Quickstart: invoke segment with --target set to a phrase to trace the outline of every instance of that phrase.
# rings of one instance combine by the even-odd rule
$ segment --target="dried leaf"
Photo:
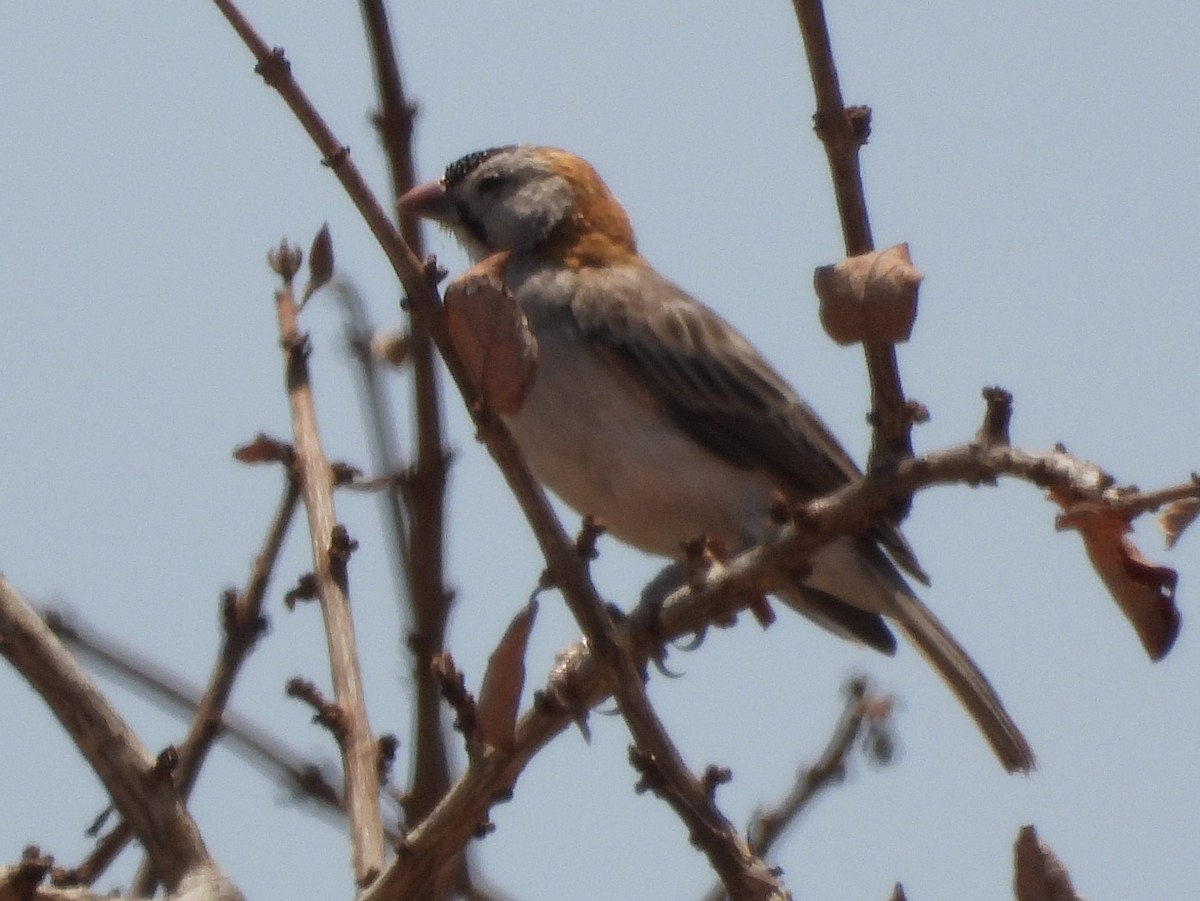
[[[313,294],[329,282],[332,277],[334,268],[334,258],[330,231],[326,222],[315,236],[309,252],[309,276],[299,304],[303,306]]]
[[[1060,860],[1048,846],[1039,839],[1033,826],[1028,825],[1021,828],[1014,846],[1014,890],[1017,901],[1084,901],[1073,887],[1066,869]]]
[[[1077,530],[1081,535],[1090,561],[1135,631],[1152,660],[1159,660],[1169,652],[1179,633],[1181,618],[1174,602],[1177,573],[1172,569],[1154,564],[1146,560],[1128,537],[1129,523],[1124,516],[1101,504],[1079,503],[1068,506],[1056,521],[1056,528]]]
[[[512,294],[505,287],[503,277],[507,254],[497,254],[481,262],[453,281],[445,291],[445,309],[450,337],[486,409],[505,415],[513,415],[518,412],[533,383],[537,362],[537,346],[524,315]]]
[[[529,642],[529,632],[533,630],[533,622],[538,614],[538,602],[530,600],[512,620],[487,662],[487,670],[484,674],[484,683],[479,692],[479,734],[485,743],[506,751],[511,750],[516,733],[517,711],[521,704],[521,693],[524,689],[524,658]]]
[[[1172,548],[1186,528],[1192,524],[1200,514],[1200,499],[1190,498],[1179,500],[1166,505],[1159,514],[1156,521],[1159,528],[1165,536],[1167,549]]]
[[[260,432],[251,442],[234,449],[233,456],[237,461],[246,464],[279,463],[290,464],[294,456],[294,450],[290,444],[268,436]]]
[[[537,610],[537,601],[531,600],[512,620],[496,648],[490,655],[477,705],[477,722],[480,736],[486,744],[505,750],[513,748],[519,703],[525,680],[525,654]]]
[[[819,312],[822,325],[833,340],[844,345],[863,341],[896,343],[908,340],[915,319],[919,286],[924,276],[912,265],[907,244],[900,244],[886,249],[844,259],[833,265],[818,267],[814,274],[814,287],[820,301]]]

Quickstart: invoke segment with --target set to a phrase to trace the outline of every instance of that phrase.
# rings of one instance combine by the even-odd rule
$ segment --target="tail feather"
[[[972,717],[1008,772],[1028,772],[1037,765],[1032,749],[985,676],[949,631],[921,601],[901,588],[894,595],[894,608],[887,613],[905,633],[937,671]]]

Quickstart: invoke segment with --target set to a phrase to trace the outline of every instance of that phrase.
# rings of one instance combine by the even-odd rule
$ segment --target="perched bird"
[[[637,251],[630,219],[590,164],[565,150],[522,144],[468,154],[447,167],[441,180],[413,188],[399,200],[402,212],[436,221],[451,231],[475,262],[505,251],[504,284],[521,306],[538,345],[538,369],[528,396],[507,423],[535,476],[574,509],[601,518],[613,536],[654,555],[680,559],[684,542],[702,535],[720,539],[733,552],[760,542],[771,527],[770,511],[780,495],[799,501],[831,493],[861,473],[822,420],[731,325],[652,268]],[[802,578],[780,596],[788,605],[837,634],[894,654],[896,644],[884,617],[900,627],[950,686],[1009,771],[1025,771],[1033,767],[1033,752],[982,673],[939,620],[922,604],[896,567],[925,584],[928,580],[898,528],[882,525],[869,535],[841,538],[821,549]]]

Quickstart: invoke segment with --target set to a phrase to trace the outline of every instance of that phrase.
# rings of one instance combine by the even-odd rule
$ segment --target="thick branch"
[[[157,763],[45,623],[0,576],[0,651],[46,702],[107,789],[122,816],[129,821],[168,888],[175,889],[187,873],[215,868],[194,823],[183,807],[168,772]]]

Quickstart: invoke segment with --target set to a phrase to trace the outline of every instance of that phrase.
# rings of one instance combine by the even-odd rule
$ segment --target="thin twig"
[[[223,641],[206,689],[196,705],[188,732],[179,746],[179,761],[175,771],[175,778],[181,797],[186,801],[190,796],[204,761],[220,734],[224,714],[236,679],[244,663],[266,626],[262,611],[267,588],[299,499],[299,486],[289,473],[277,509],[268,528],[261,548],[254,560],[244,589],[236,595],[228,596],[223,607]],[[133,895],[151,897],[158,881],[148,860],[143,862],[130,888]]]
[[[338,279],[334,286],[343,314],[343,334],[358,371],[360,392],[374,471],[385,476],[400,472],[404,465],[397,449],[385,381],[380,378],[379,363],[373,358],[372,343],[374,330],[361,294],[348,280]],[[401,485],[393,478],[389,478],[380,495],[384,511],[384,524],[389,533],[389,547],[397,598],[403,597],[410,589],[408,576],[411,566],[408,513],[405,509]]]
[[[844,708],[825,748],[817,761],[799,770],[794,786],[785,798],[773,809],[755,812],[749,830],[751,845],[762,855],[768,855],[781,836],[795,823],[799,816],[821,792],[841,782],[845,777],[849,756],[863,732],[864,725],[872,725],[871,718],[880,707],[890,708],[890,702],[876,697],[867,681],[855,679],[848,688]]]
[[[855,678],[846,686],[844,707],[823,752],[817,761],[799,770],[794,785],[787,795],[774,809],[755,811],[748,832],[750,844],[761,856],[769,854],[775,843],[796,821],[801,813],[820,792],[844,780],[849,756],[858,739],[867,716],[880,702],[873,694],[866,679]],[[729,895],[717,884],[704,897],[704,901],[723,901]]]
[[[408,644],[413,657],[414,711],[412,771],[404,805],[409,822],[416,823],[426,815],[450,787],[450,765],[438,688],[431,666],[432,657],[445,647],[445,632],[455,595],[446,588],[445,559],[447,451],[444,445],[438,374],[430,335],[420,315],[409,315],[416,433],[416,460],[406,485],[411,517],[411,551],[408,572],[412,630]],[[388,163],[393,198],[398,198],[415,184],[413,153],[415,106],[406,95],[384,0],[360,0],[380,104],[375,122]],[[423,256],[421,233],[415,220],[408,218],[399,222],[402,237],[417,257]]]
[[[295,271],[289,259],[294,252],[282,244],[272,260],[284,283],[275,296],[280,339],[284,351],[286,387],[291,415],[296,458],[296,473],[307,514],[312,550],[315,585],[324,618],[335,700],[345,727],[339,742],[344,768],[344,796],[349,824],[355,880],[361,887],[376,878],[384,863],[384,838],[378,796],[377,746],[368,722],[348,595],[347,562],[351,546],[336,518],[333,501],[333,473],[321,446],[307,364],[307,341],[299,332],[291,279]]]
[[[77,618],[55,611],[43,611],[42,616],[61,640],[112,678],[178,718],[197,722],[196,712],[203,702],[204,695],[199,688],[141,654],[134,648],[102,634]],[[244,761],[302,797],[317,803],[317,809],[336,814],[338,822],[343,818],[340,794],[320,775],[320,766],[280,742],[250,719],[234,711],[223,710],[215,736]],[[185,758],[186,740],[179,753],[181,771]],[[89,883],[102,872],[102,868],[92,873]],[[122,829],[119,824],[112,832]],[[93,872],[94,864],[86,869]]]

